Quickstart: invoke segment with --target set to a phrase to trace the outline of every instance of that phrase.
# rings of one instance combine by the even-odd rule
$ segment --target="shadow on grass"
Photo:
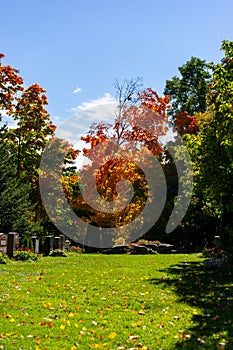
[[[166,274],[167,278],[163,279],[151,278],[149,283],[171,288],[178,296],[179,302],[188,304],[203,311],[193,315],[194,326],[186,329],[188,336],[187,338],[184,333],[183,339],[178,341],[175,345],[175,349],[226,349],[228,350],[233,349],[233,325],[232,321],[233,309],[233,296],[232,285],[233,279],[232,266],[225,267],[217,270],[205,270],[203,264],[203,260],[200,262],[183,262],[177,265],[172,265],[169,269],[159,270]]]

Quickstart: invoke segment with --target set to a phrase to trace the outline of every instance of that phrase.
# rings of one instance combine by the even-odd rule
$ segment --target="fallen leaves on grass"
[[[111,339],[111,340],[115,338],[117,335],[117,333],[115,332],[111,332],[109,335],[109,339]]]

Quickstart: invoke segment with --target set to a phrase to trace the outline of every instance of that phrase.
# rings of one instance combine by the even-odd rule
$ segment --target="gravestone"
[[[53,249],[56,250],[61,249],[59,247],[59,243],[60,237],[56,236],[55,238],[54,236],[53,245]]]
[[[8,237],[7,234],[1,233],[0,234],[0,253],[5,254],[7,253],[7,241]]]
[[[31,238],[32,240],[34,252],[35,254],[39,254],[39,238],[36,236],[32,236]]]
[[[59,235],[59,249],[63,251],[65,248],[65,236],[63,235]]]
[[[61,251],[65,250],[65,237],[64,235],[60,235],[55,237],[54,236],[53,243],[53,249],[56,250],[54,249],[63,250]]]
[[[44,244],[43,251],[44,255],[47,256],[49,255],[51,250],[53,250],[53,237],[51,236],[46,236]]]
[[[12,258],[14,254],[15,250],[17,250],[19,247],[19,237],[18,233],[14,232],[10,232],[9,234],[8,232],[7,247],[7,254],[9,258]]]

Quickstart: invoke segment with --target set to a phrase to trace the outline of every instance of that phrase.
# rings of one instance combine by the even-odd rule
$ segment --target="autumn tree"
[[[40,194],[42,199],[41,216],[45,232],[53,233],[55,234],[61,232],[66,233],[69,237],[67,228],[72,220],[69,216],[70,208],[69,204],[72,200],[76,192],[78,177],[74,165],[74,159],[76,158],[78,151],[74,150],[69,143],[60,138],[53,136],[48,143],[41,159],[39,180],[40,188]],[[73,234],[75,235],[74,229]]]
[[[158,137],[166,133],[168,126],[168,119],[166,114],[166,110],[168,106],[168,96],[160,97],[155,91],[150,88],[144,90],[140,90],[140,78],[130,81],[126,80],[122,83],[116,80],[117,98],[116,115],[113,124],[100,123],[92,125],[88,134],[81,139],[90,147],[83,149],[84,155],[89,159],[90,163],[80,173],[80,184],[82,187],[82,177],[85,172],[85,178],[86,186],[83,192],[91,205],[86,202],[82,195],[72,201],[71,206],[77,212],[80,217],[93,225],[107,228],[115,227],[119,227],[119,234],[124,235],[124,226],[134,221],[138,216],[146,204],[148,193],[146,177],[142,170],[136,163],[142,162],[149,170],[154,158],[159,158],[164,150]],[[131,187],[122,187],[120,192],[125,194],[125,199],[120,198],[117,186],[123,179],[131,183]],[[99,197],[99,202],[92,198],[93,194],[93,183],[95,183]],[[130,193],[133,187],[133,198],[129,203],[126,195]],[[113,201],[117,208],[112,212],[112,207]],[[150,156],[145,156],[145,150],[150,151]]]
[[[55,128],[54,124],[50,121],[50,117],[45,108],[48,102],[45,94],[45,90],[41,88],[38,84],[34,84],[25,89],[23,85],[23,79],[18,75],[19,71],[8,65],[3,65],[1,60],[5,56],[1,53],[0,58],[0,110],[6,114],[15,121],[15,127],[11,128],[7,128],[4,132],[4,136],[7,146],[7,152],[9,159],[13,159],[16,163],[16,174],[15,171],[15,163],[12,166],[12,177],[18,179],[23,184],[27,185],[28,197],[34,206],[34,217],[29,220],[38,221],[38,214],[41,207],[38,179],[39,169],[41,156],[49,138],[53,135]]]
[[[23,90],[23,79],[17,74],[20,72],[16,69],[8,65],[6,66],[2,65],[1,60],[4,58],[4,54],[0,54],[0,110],[5,111],[6,111],[8,115],[13,115],[14,113],[15,105],[17,102],[16,98],[17,98],[18,93]]]
[[[45,93],[46,91],[37,84],[33,84],[26,89],[23,86],[23,80],[18,74],[18,70],[14,69],[9,66],[3,66],[0,62],[0,109],[6,112],[16,122],[16,126],[12,129],[9,130],[9,137],[15,145],[17,150],[18,164],[18,174],[22,176],[28,175],[29,178],[33,176],[39,167],[41,153],[45,147],[49,136],[53,135],[56,126],[51,122],[49,114],[45,109],[45,107],[48,103]],[[5,57],[1,54],[1,58]]]

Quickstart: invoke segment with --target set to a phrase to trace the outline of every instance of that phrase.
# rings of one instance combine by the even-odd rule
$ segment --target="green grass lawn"
[[[6,265],[0,265],[0,349],[52,349],[56,350],[67,349],[71,350],[80,349],[143,349],[233,349],[232,310],[232,275],[230,269],[207,271],[203,269],[203,259],[195,254],[188,255],[149,255],[143,256],[121,255],[93,255],[70,253],[67,258],[57,257],[43,257],[38,263],[22,262],[11,262]]]

